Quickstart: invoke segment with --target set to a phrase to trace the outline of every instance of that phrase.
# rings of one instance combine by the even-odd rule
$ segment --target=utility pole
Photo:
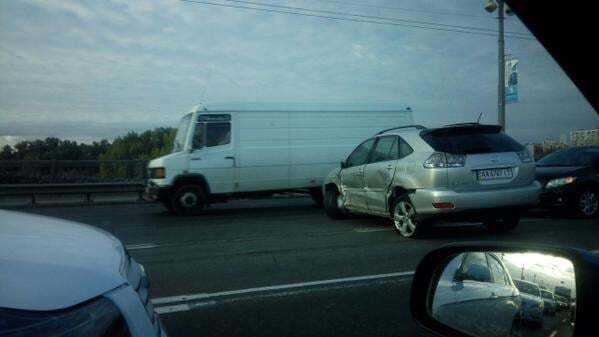
[[[505,109],[505,51],[504,47],[505,43],[504,38],[504,0],[498,0],[498,69],[498,75],[499,79],[498,88],[498,124],[501,125],[503,131],[505,131],[506,126]]]
[[[487,12],[491,13],[497,10],[498,12],[498,86],[498,123],[504,132],[506,126],[505,109],[505,44],[504,35],[505,5],[504,0],[487,0],[485,7],[484,7]]]

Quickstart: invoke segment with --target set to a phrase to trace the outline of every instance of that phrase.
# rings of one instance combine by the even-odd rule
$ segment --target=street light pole
[[[505,108],[505,70],[504,27],[504,0],[497,0],[498,9],[498,78],[498,123],[502,128],[504,132],[506,127]]]

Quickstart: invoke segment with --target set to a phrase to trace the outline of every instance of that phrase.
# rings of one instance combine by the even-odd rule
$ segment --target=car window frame
[[[402,159],[414,153],[414,150],[410,144],[404,139],[400,136],[396,136],[398,137],[398,159]],[[410,151],[404,155],[402,155],[401,150],[400,142],[402,142],[408,147]]]
[[[221,120],[210,120],[207,118],[202,119],[202,117],[213,116],[209,114],[199,115],[196,119],[195,126],[193,132],[191,136],[191,149],[194,151],[211,148],[221,147],[226,146],[230,146],[233,142],[233,133],[232,116],[229,114],[222,114],[222,116],[226,116],[226,118]],[[211,145],[210,147],[208,144],[208,129],[211,124],[217,124],[215,123],[224,124],[228,124],[229,128],[229,142],[225,144]],[[195,147],[195,142],[196,130],[201,127],[202,133],[202,141],[203,145],[200,147]]]
[[[498,258],[492,255],[487,253],[488,254],[485,254],[487,258],[487,262],[490,272],[491,270],[491,275],[493,279],[493,283],[505,286],[509,286],[509,282],[507,282],[505,269],[503,265]],[[493,274],[493,269],[491,266],[491,260],[493,260],[501,267],[501,271],[503,282],[504,283],[500,283],[496,282],[494,272]]]
[[[365,140],[357,146],[354,149],[348,156],[345,160],[345,163],[346,167],[344,168],[348,168],[355,167],[365,165],[369,163],[373,148],[376,143],[376,137],[372,137]],[[356,152],[361,146],[369,141],[373,141],[372,145],[369,149],[367,155],[366,161],[364,163],[355,165],[351,165],[349,164],[349,160]]]
[[[399,143],[398,136],[394,135],[383,135],[385,136],[376,137],[376,141],[372,147],[369,156],[367,165],[368,164],[377,163],[381,162],[394,161],[400,159]],[[396,158],[381,160],[373,161],[373,155],[378,145],[382,139],[387,139],[389,138],[393,138],[394,142],[392,145],[393,148],[393,144],[397,144],[397,148],[395,156]]]

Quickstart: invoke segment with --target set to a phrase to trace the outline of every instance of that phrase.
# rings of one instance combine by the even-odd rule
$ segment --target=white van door
[[[210,194],[224,194],[233,192],[235,183],[234,179],[235,161],[233,143],[231,114],[199,114],[195,123],[191,141],[191,153],[189,157],[189,170],[191,174],[199,174],[203,175],[210,189]]]

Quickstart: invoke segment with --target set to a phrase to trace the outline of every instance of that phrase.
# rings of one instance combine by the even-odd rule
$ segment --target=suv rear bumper
[[[420,216],[425,217],[463,212],[470,213],[476,213],[476,211],[499,209],[525,209],[535,206],[538,202],[541,186],[539,182],[535,181],[527,186],[512,188],[500,189],[484,191],[476,191],[458,192],[451,190],[417,189],[411,196],[411,200]],[[439,209],[434,207],[432,203],[452,203],[455,207],[451,209]]]

